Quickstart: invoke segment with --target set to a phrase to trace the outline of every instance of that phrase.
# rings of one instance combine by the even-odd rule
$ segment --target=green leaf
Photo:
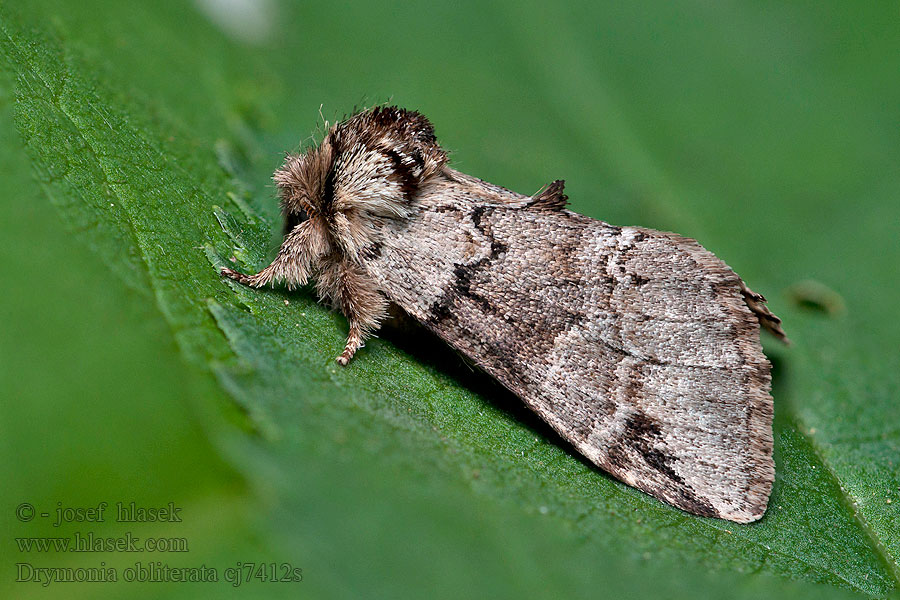
[[[470,595],[585,595],[593,590],[645,595],[842,593],[890,594],[900,581],[898,335],[893,292],[900,271],[898,150],[889,131],[896,131],[898,35],[881,9],[772,7],[766,12],[735,6],[575,7],[546,9],[540,4],[389,9],[360,3],[340,8],[259,3],[254,38],[235,36],[219,15],[176,4],[139,6],[98,3],[94,11],[49,3],[0,11],[0,54],[15,78],[14,115],[38,179],[73,230],[146,303],[156,302],[191,368],[212,371],[256,433],[219,432],[221,449],[267,502],[264,539],[305,567],[304,591],[325,596]],[[277,240],[277,207],[267,180],[283,150],[294,150],[319,121],[319,105],[332,121],[360,99],[394,101],[430,115],[457,168],[526,193],[564,176],[575,210],[604,220],[674,230],[697,238],[733,266],[783,316],[793,347],[769,349],[775,365],[777,480],[766,518],[748,526],[689,516],[613,480],[581,458],[514,398],[423,336],[394,331],[368,344],[346,370],[333,363],[343,344],[347,323],[318,305],[309,292],[257,291],[227,285],[216,273],[223,263],[251,269],[270,260]],[[844,315],[806,309],[818,305],[797,283],[812,278],[846,305]],[[787,579],[830,584],[831,588],[795,584]]]

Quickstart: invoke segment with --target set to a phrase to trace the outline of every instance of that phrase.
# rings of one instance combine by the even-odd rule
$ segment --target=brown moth
[[[760,325],[785,340],[779,320],[725,263],[690,238],[638,227],[617,227],[567,210],[562,181],[555,181],[533,197],[519,194],[451,169],[428,120],[417,112],[377,106],[331,127],[319,146],[302,155],[290,155],[274,175],[286,224],[284,241],[274,261],[256,275],[245,275],[223,267],[222,274],[253,288],[283,280],[290,289],[315,278],[318,295],[340,309],[350,322],[346,347],[336,361],[345,366],[395,304],[511,390],[586,457],[622,481],[686,511],[739,522],[751,522],[764,515],[774,478],[770,368],[759,341]]]

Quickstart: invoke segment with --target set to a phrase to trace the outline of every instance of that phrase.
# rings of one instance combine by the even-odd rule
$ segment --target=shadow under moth
[[[364,111],[330,127],[320,145],[301,155],[289,155],[274,175],[285,220],[285,238],[272,264],[250,276],[223,267],[222,274],[252,287],[283,281],[290,289],[315,279],[318,295],[342,311],[350,324],[346,347],[336,361],[345,366],[385,317],[393,303],[512,391],[588,459],[622,481],[690,513],[740,522],[754,521],[764,515],[774,478],[770,368],[759,340],[760,325],[785,341],[779,320],[725,263],[690,238],[638,227],[617,227],[567,210],[562,181],[555,181],[533,197],[519,194],[451,169],[428,120],[417,112],[383,106]]]

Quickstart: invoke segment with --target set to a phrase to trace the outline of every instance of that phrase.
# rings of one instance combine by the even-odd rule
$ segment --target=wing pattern
[[[774,476],[771,427],[770,366],[762,351],[759,336],[761,312],[773,316],[730,268],[694,241],[674,234],[633,227],[617,227],[565,210],[561,181],[531,199],[449,170],[422,189],[410,219],[383,222],[388,231],[379,247],[367,249],[366,270],[390,299],[510,389],[595,464],[625,482],[692,513],[744,522],[756,520],[764,513]]]

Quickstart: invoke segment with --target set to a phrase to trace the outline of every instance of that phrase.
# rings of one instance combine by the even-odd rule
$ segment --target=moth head
[[[273,178],[280,193],[282,211],[288,228],[307,217],[316,220],[334,246],[346,253],[355,254],[372,241],[384,219],[402,219],[408,216],[420,188],[427,179],[440,171],[446,160],[445,154],[437,143],[431,123],[419,113],[395,107],[380,106],[356,114],[330,128],[320,145],[301,155],[288,155],[283,166],[276,171]]]

